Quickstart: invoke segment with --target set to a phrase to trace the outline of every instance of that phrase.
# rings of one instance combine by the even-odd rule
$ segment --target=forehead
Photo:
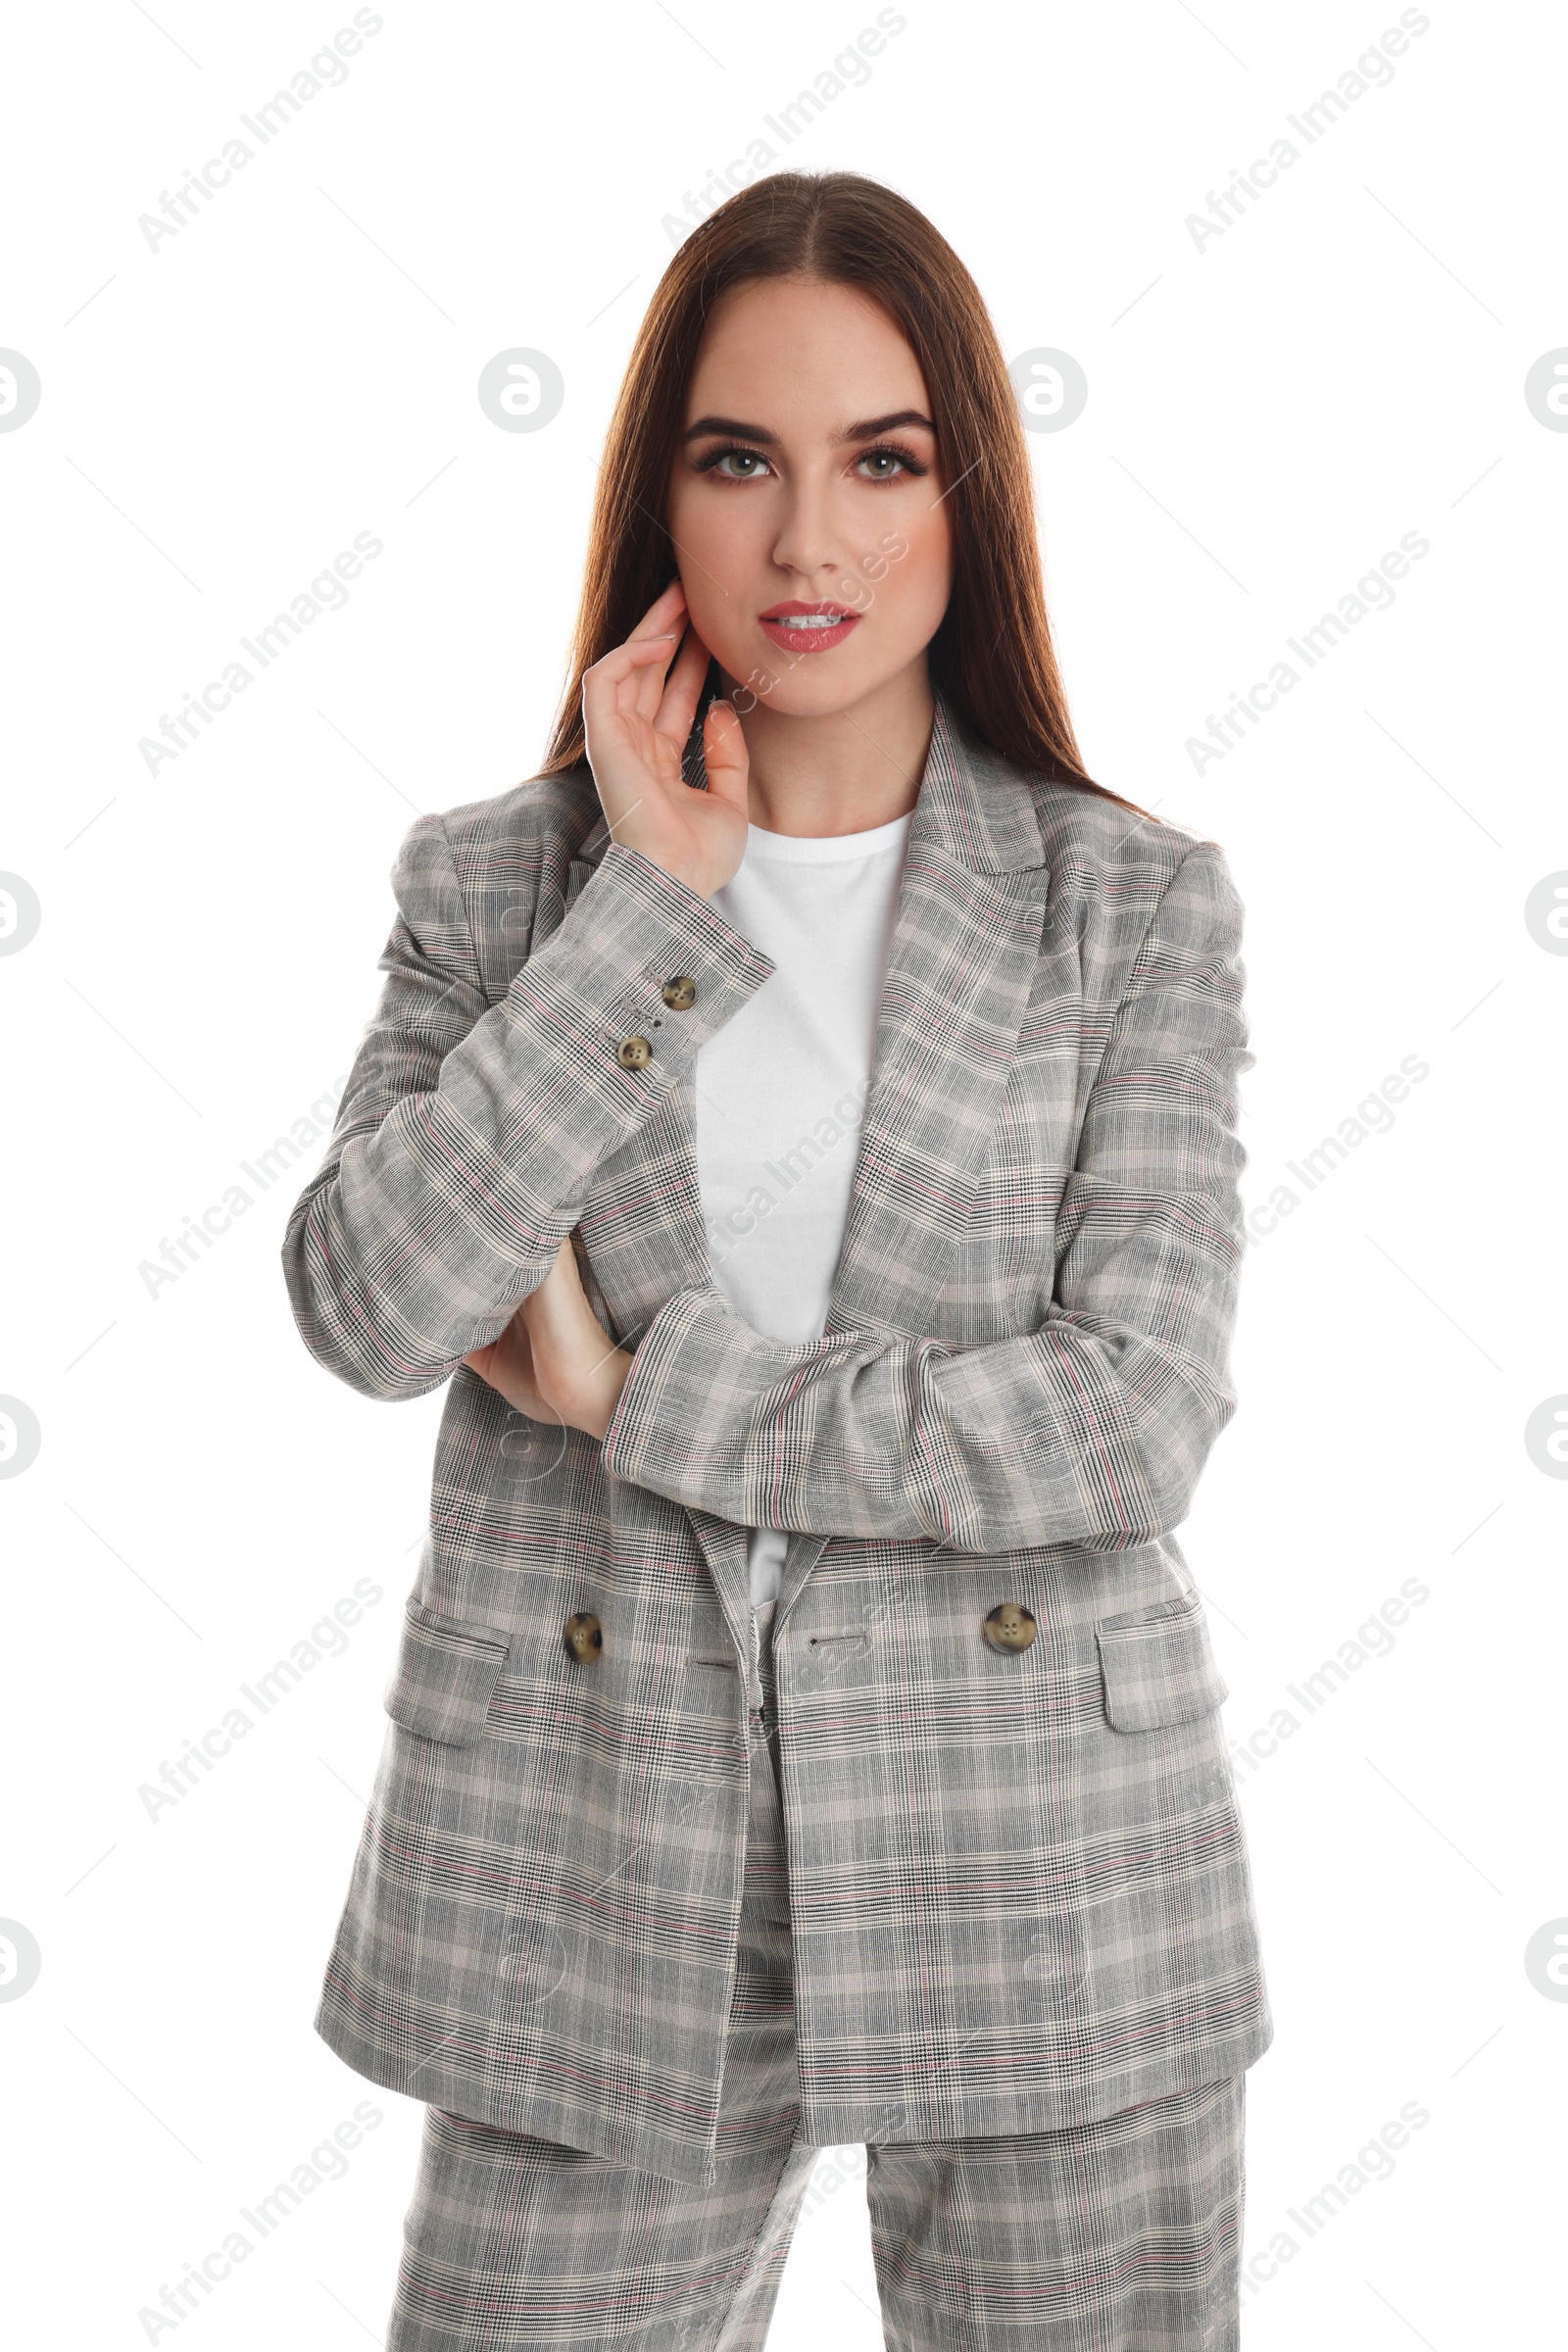
[[[857,287],[776,277],[750,281],[728,291],[715,306],[703,336],[688,391],[686,421],[716,411],[757,421],[809,420],[823,428],[905,407],[927,408],[927,392],[920,367],[897,323],[876,300]]]

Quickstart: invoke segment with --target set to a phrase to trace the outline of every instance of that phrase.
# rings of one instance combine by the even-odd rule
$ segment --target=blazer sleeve
[[[1133,961],[1087,1104],[1078,1151],[1058,1207],[1052,1305],[1038,1330],[968,1348],[857,1330],[791,1347],[767,1341],[708,1293],[679,1291],[648,1325],[602,1445],[603,1464],[621,1478],[736,1523],[830,1535],[931,1540],[957,1553],[987,1554],[1060,1543],[1113,1550],[1152,1541],[1182,1522],[1211,1445],[1236,1408],[1227,1363],[1245,1241],[1237,1182],[1247,1157],[1236,1134],[1239,1075],[1252,1064],[1243,1015],[1242,906],[1217,845],[1191,848],[1163,893]]]
[[[355,1389],[382,1399],[418,1396],[446,1380],[466,1353],[496,1338],[522,1299],[545,1279],[600,1164],[630,1137],[689,1070],[701,1046],[777,967],[697,893],[629,847],[612,843],[554,934],[520,966],[498,1004],[488,1003],[446,823],[439,814],[419,817],[404,838],[391,875],[399,911],[378,967],[385,975],[379,1004],[357,1053],[323,1164],[291,1211],[281,1255],[293,1317],[312,1355]],[[616,1048],[632,1034],[650,1039],[654,1055],[641,1069],[622,1066]],[[663,983],[679,974],[697,981],[695,1004],[682,1010],[664,1003]]]

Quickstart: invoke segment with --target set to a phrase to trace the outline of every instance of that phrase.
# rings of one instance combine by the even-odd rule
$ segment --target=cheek
[[[889,612],[915,623],[934,625],[946,609],[952,588],[952,536],[945,519],[923,515],[905,519],[898,527],[894,545],[887,551],[887,568],[880,581],[871,583],[874,596],[887,599]],[[906,552],[896,552],[901,543]]]
[[[760,560],[756,523],[737,511],[742,502],[701,497],[683,499],[675,494],[668,504],[669,527],[690,611],[701,627],[705,619],[716,624],[734,611],[734,600],[757,570]]]

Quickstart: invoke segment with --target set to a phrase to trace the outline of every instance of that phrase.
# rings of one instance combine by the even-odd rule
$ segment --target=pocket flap
[[[490,1701],[510,1651],[509,1637],[493,1629],[444,1616],[412,1596],[405,1602],[405,1623],[397,1667],[384,1695],[385,1710],[402,1728],[436,1741],[461,1746],[475,1743],[483,1734]]]
[[[1175,1599],[1148,1609],[1130,1611],[1099,1620],[1096,1625],[1107,1720],[1120,1731],[1144,1731],[1181,1723],[1213,1711],[1228,1695],[1228,1689],[1214,1661],[1200,1594],[1194,1589]]]

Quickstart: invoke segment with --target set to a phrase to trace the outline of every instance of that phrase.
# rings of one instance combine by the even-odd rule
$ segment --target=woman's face
[[[952,578],[951,535],[926,385],[912,351],[883,308],[855,288],[794,279],[764,279],[731,289],[711,314],[693,371],[682,441],[671,469],[666,512],[688,608],[698,634],[718,662],[743,714],[759,706],[787,715],[823,716],[847,710],[911,669],[925,677],[925,650],[948,607]]]

